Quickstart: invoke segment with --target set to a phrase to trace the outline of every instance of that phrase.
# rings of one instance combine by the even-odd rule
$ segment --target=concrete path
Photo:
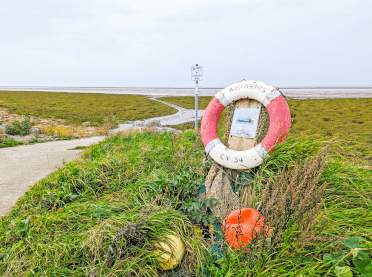
[[[117,131],[121,129],[131,128],[138,124],[139,123],[144,123],[145,125],[152,121],[160,121],[161,125],[164,126],[169,126],[178,125],[184,123],[195,121],[195,110],[193,109],[187,109],[168,102],[164,101],[154,98],[149,98],[152,100],[157,101],[177,109],[179,111],[178,112],[172,115],[165,116],[152,118],[141,121],[134,121],[133,123],[127,124],[119,124],[119,128],[114,131]],[[205,110],[198,110],[198,119],[201,119],[203,117]]]
[[[5,148],[0,148],[0,216],[4,215],[15,203],[19,197],[23,195],[34,183],[44,178],[65,162],[68,162],[80,156],[83,150],[68,150],[80,146],[88,146],[99,142],[105,138],[101,136],[83,139],[49,142]]]
[[[177,125],[188,122],[193,121],[195,121],[195,109],[188,109],[172,104],[168,102],[164,101],[154,98],[149,98],[152,100],[157,101],[175,108],[179,111],[177,113],[172,115],[154,118],[150,119],[153,120],[159,120],[161,121],[161,125]],[[202,118],[205,110],[202,110],[198,109],[198,120]]]

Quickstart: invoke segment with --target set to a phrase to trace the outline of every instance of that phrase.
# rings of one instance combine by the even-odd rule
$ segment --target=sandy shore
[[[164,88],[142,87],[40,87],[6,87],[2,86],[0,90],[15,91],[42,91],[59,92],[82,93],[127,94],[142,95],[154,97],[171,96],[195,96],[195,88]],[[292,98],[301,99],[340,98],[372,98],[372,87],[336,87],[338,86],[330,87],[279,87],[284,95]],[[214,96],[217,92],[221,91],[224,87],[211,88],[199,87],[199,96]]]

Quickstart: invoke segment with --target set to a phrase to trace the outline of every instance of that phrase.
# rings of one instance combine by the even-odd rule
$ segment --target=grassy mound
[[[179,136],[151,131],[144,133],[117,134],[96,145],[89,147],[80,159],[69,163],[32,187],[17,203],[13,210],[0,219],[0,276],[197,276],[319,276],[328,273],[334,275],[341,270],[358,273],[358,261],[366,261],[371,258],[369,239],[372,232],[372,171],[360,168],[350,163],[341,163],[328,156],[328,165],[319,180],[319,185],[326,184],[325,190],[317,218],[318,222],[313,228],[314,239],[300,239],[298,226],[294,224],[283,231],[283,240],[273,249],[258,252],[253,244],[249,252],[233,250],[223,243],[220,247],[221,251],[211,253],[213,241],[223,234],[212,232],[210,224],[215,222],[213,216],[199,212],[213,203],[199,202],[196,197],[203,185],[208,168],[203,167],[204,150],[199,135],[189,130]],[[327,143],[313,138],[288,140],[279,146],[271,156],[252,177],[258,200],[270,178],[285,167],[294,169],[296,162],[303,162],[316,155]],[[186,254],[180,266],[169,272],[161,272],[157,266],[158,255],[154,250],[154,241],[161,241],[168,233],[175,233],[182,238],[186,249]],[[356,244],[359,248],[358,253],[365,258],[354,256]],[[204,231],[201,237],[196,225]],[[351,241],[340,241],[352,237]],[[353,237],[363,237],[364,241]]]
[[[64,93],[42,92],[36,92],[0,91],[0,107],[9,108],[12,112],[23,115],[30,115],[44,118],[63,119],[73,124],[79,124],[88,121],[93,125],[101,125],[107,121],[118,120],[122,123],[129,120],[139,120],[172,114],[177,112],[176,109],[162,103],[151,100],[146,96],[126,95],[103,94],[85,93]]]

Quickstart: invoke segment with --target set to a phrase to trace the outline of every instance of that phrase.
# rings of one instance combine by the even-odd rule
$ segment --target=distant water
[[[93,93],[116,94],[129,94],[150,96],[154,97],[159,96],[195,96],[195,88],[172,88],[130,87],[0,87],[0,90],[13,91],[39,91],[58,92],[81,93]],[[372,98],[372,87],[283,87],[279,89],[287,96],[296,99],[311,99],[334,98]],[[224,88],[199,88],[199,96],[213,96]]]

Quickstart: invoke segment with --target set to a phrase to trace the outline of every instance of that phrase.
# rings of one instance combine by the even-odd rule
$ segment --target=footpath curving
[[[0,217],[10,210],[17,200],[21,196],[35,183],[53,172],[65,162],[69,162],[77,158],[82,154],[82,150],[70,150],[79,146],[87,146],[98,143],[104,139],[103,135],[87,138],[74,140],[56,141],[5,148],[0,148]],[[158,101],[178,109],[177,113],[172,115],[153,118],[142,121],[136,121],[125,124],[119,124],[119,128],[115,129],[111,133],[119,132],[127,128],[140,129],[147,126],[153,126],[159,129],[159,131],[178,132],[182,132],[162,125],[176,125],[195,120],[195,110],[190,110],[153,98],[152,100]],[[203,116],[204,110],[199,110],[198,115],[199,119]]]
[[[79,146],[88,146],[99,142],[103,140],[104,136],[99,136],[84,139],[57,141],[41,143],[30,145],[23,145],[15,147],[3,148],[0,149],[0,216],[4,215],[16,202],[18,198],[24,194],[34,183],[44,178],[66,162],[69,162],[82,154],[82,150],[69,150]]]
[[[172,126],[181,124],[189,122],[195,121],[195,109],[187,109],[168,102],[164,101],[154,98],[149,98],[152,100],[157,101],[177,109],[179,111],[176,113],[171,115],[159,117],[151,118],[150,119],[128,122],[124,124],[119,124],[119,128],[115,130],[120,130],[128,128],[132,128],[148,126],[154,126],[158,127],[165,126]],[[204,110],[198,110],[198,119],[200,120],[204,114]],[[166,127],[162,127],[167,131],[168,131]]]

